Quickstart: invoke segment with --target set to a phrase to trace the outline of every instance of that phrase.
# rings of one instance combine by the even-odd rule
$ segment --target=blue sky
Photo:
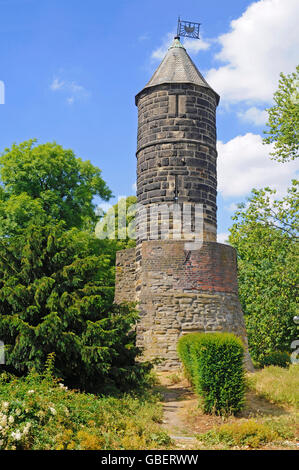
[[[134,0],[120,0],[112,2],[92,0],[0,0],[0,79],[5,85],[5,104],[0,106],[0,152],[13,143],[35,138],[40,142],[55,141],[101,168],[102,174],[115,195],[132,195],[136,174],[136,147],[137,111],[133,98],[143,87],[159,64],[175,31],[178,14],[183,19],[201,22],[201,40],[186,43],[187,50],[198,67],[221,97],[217,118],[219,162],[218,169],[219,194],[218,201],[218,229],[220,242],[225,238],[236,202],[244,200],[252,187],[273,186],[283,193],[295,170],[293,163],[283,166],[268,159],[270,147],[262,145],[261,138],[266,116],[264,109],[269,106],[281,72],[290,73],[295,69],[299,46],[296,19],[299,3],[295,0],[261,0],[254,2],[247,0],[211,0],[207,2],[187,0],[149,0],[145,2]]]

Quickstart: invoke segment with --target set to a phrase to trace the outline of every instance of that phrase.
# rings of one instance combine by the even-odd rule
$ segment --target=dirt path
[[[167,431],[175,443],[177,448],[183,449],[194,448],[196,445],[197,440],[192,430],[183,418],[186,413],[188,407],[197,400],[196,397],[188,385],[187,381],[180,382],[176,384],[172,384],[168,377],[162,374],[160,376],[161,387],[160,389],[163,399],[163,411],[164,413],[163,426]]]
[[[257,396],[254,392],[248,391],[246,398],[246,406],[237,418],[232,416],[225,419],[220,416],[210,415],[204,414],[198,406],[198,398],[193,392],[187,381],[181,376],[177,383],[173,383],[176,375],[167,373],[158,373],[160,385],[159,390],[162,396],[163,412],[163,428],[168,432],[174,443],[176,449],[188,449],[193,450],[201,448],[201,444],[196,436],[224,423],[233,423],[241,420],[254,418],[258,419],[262,417],[267,418],[277,418],[289,415],[289,411],[280,406],[271,403],[265,399]],[[271,448],[271,444],[266,448]],[[281,448],[276,446],[275,448]]]

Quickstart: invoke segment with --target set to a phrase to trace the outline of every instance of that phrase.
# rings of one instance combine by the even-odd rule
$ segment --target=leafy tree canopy
[[[62,220],[66,222],[66,228],[75,227],[83,227],[95,223],[96,219],[93,197],[98,196],[105,200],[111,198],[111,192],[102,178],[100,169],[94,166],[88,161],[83,161],[75,156],[72,150],[67,150],[55,143],[48,143],[36,146],[36,140],[29,140],[18,145],[14,144],[10,149],[5,149],[0,158],[0,235],[18,233],[32,222],[39,224],[45,224],[51,221],[56,223]]]
[[[298,245],[297,241],[298,225],[298,182],[294,180],[286,196],[280,199],[275,199],[275,191],[268,188],[260,190],[253,190],[248,202],[240,205],[233,218],[235,222],[230,230],[229,242],[237,249],[238,255],[239,283],[239,293],[244,312],[248,335],[250,351],[253,359],[258,360],[267,354],[277,350],[290,351],[291,342],[296,338],[296,326],[292,320],[296,313],[296,286],[298,282]]]
[[[116,250],[135,247],[136,246],[135,219],[137,204],[137,196],[128,196],[128,197],[120,199],[117,204],[113,205],[107,212],[100,215],[101,218],[96,227],[95,233],[98,238],[102,239],[106,238],[111,240],[115,240],[115,244]]]
[[[298,157],[299,143],[299,64],[296,68],[296,72],[289,75],[280,74],[279,86],[274,95],[274,106],[268,109],[268,130],[264,133],[268,135],[264,139],[264,143],[274,143],[274,150],[271,154],[273,159],[282,162],[293,160]]]

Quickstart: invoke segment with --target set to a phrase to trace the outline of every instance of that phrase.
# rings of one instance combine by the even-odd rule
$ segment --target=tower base
[[[115,299],[116,303],[137,301],[140,314],[140,319],[137,325],[137,344],[143,351],[144,359],[159,359],[158,368],[162,370],[177,370],[181,366],[177,353],[177,342],[182,335],[193,332],[232,332],[242,339],[246,350],[245,360],[246,368],[252,371],[253,367],[248,352],[247,339],[243,314],[238,296],[236,252],[232,246],[206,241],[202,242],[200,247],[192,248],[192,244],[179,240],[142,241],[138,251],[139,260],[136,264],[135,248],[118,252],[116,266],[116,288]]]

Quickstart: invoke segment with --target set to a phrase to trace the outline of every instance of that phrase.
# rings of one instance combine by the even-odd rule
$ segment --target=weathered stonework
[[[203,238],[209,240],[216,240],[216,207],[217,187],[216,164],[217,153],[216,148],[216,128],[215,119],[217,100],[214,92],[207,88],[189,84],[164,84],[142,90],[135,100],[138,107],[137,179],[137,192],[138,202],[146,207],[152,204],[173,204],[176,180],[178,194],[180,203],[203,204],[204,224]],[[178,97],[176,115],[173,109],[172,97]]]
[[[141,250],[142,262],[142,267],[136,280],[140,287],[135,297],[132,272],[132,249],[119,252],[117,262],[117,283],[116,298],[120,301],[131,301],[139,299],[140,320],[137,326],[137,345],[144,349],[144,358],[149,359],[157,358],[161,360],[160,368],[166,370],[178,368],[180,364],[176,352],[177,341],[181,335],[192,332],[202,332],[225,331],[232,332],[241,338],[247,348],[247,340],[243,316],[238,297],[236,254],[234,249],[230,246],[213,242],[204,242],[201,248],[197,250],[186,250],[184,241],[159,241],[143,241]],[[247,354],[247,364],[250,365],[250,360]],[[118,271],[121,265],[121,275]]]
[[[136,251],[134,247],[129,249],[121,250],[117,252],[116,263],[115,303],[130,302],[134,302],[136,299]]]
[[[137,301],[141,319],[137,326],[137,345],[143,349],[144,357],[148,359],[159,358],[161,369],[177,369],[180,365],[176,350],[179,336],[191,332],[230,331],[241,337],[247,348],[247,340],[243,317],[238,295],[236,253],[234,249],[227,245],[216,243],[217,182],[216,165],[217,156],[216,145],[216,108],[220,98],[209,86],[198,71],[183,47],[176,39],[162,63],[146,86],[135,98],[138,109],[137,178],[137,194],[139,206],[136,225],[137,238],[136,249],[122,250],[117,254],[116,269],[116,289],[115,298],[116,302]],[[192,207],[193,212],[200,204],[203,209],[201,232],[196,234],[197,244],[192,244],[189,238],[177,239],[173,236],[167,238],[163,224],[159,222],[157,237],[153,238],[148,216],[152,209],[162,205],[168,210],[174,203],[178,205]],[[247,353],[247,367],[252,366]],[[172,222],[174,231],[176,222]]]

